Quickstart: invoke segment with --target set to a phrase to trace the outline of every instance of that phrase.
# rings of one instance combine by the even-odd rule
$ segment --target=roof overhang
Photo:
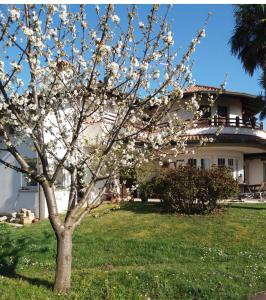
[[[252,153],[244,154],[244,159],[247,160],[260,159],[264,161],[266,160],[266,152],[261,152],[263,153]]]
[[[213,138],[214,141],[211,143],[207,143],[208,146],[215,146],[219,145],[224,146],[250,146],[258,148],[265,150],[266,148],[266,140],[258,137],[257,136],[236,134],[238,135],[232,134],[221,134],[217,136],[214,134],[204,134],[204,135],[193,135],[189,136],[187,142],[192,145],[193,144],[197,144],[202,138],[204,136],[204,137]]]

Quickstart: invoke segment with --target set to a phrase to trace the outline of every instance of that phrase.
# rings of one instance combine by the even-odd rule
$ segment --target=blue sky
[[[258,81],[260,74],[260,70],[257,70],[252,77],[245,72],[239,59],[231,54],[229,40],[233,32],[235,22],[233,13],[234,9],[233,5],[222,5],[216,4],[212,5],[206,4],[198,4],[200,5],[190,4],[185,5],[177,4],[172,6],[169,20],[173,20],[172,29],[174,34],[175,46],[177,47],[181,46],[184,52],[191,40],[204,23],[209,12],[213,13],[209,20],[206,31],[206,36],[198,46],[193,58],[195,61],[193,69],[193,76],[197,84],[215,86],[219,86],[227,76],[227,82],[226,89],[236,91],[249,93],[257,95],[263,93]],[[150,6],[140,5],[138,7],[140,14],[144,16],[150,8]],[[123,11],[125,7],[121,6],[117,6],[117,12]],[[266,120],[264,120],[264,127],[266,127]]]
[[[213,13],[207,26],[206,36],[198,47],[194,56],[195,63],[193,70],[193,76],[197,84],[201,84],[215,86],[219,86],[223,81],[227,73],[228,75],[226,89],[257,94],[261,94],[261,89],[258,84],[259,72],[256,72],[252,78],[245,72],[239,60],[235,57],[231,55],[230,48],[228,42],[233,31],[234,26],[233,5],[196,5],[192,4],[186,5],[177,4],[172,6],[169,20],[173,20],[172,26],[172,30],[174,34],[175,44],[178,48],[180,46],[185,50],[195,33],[203,24],[209,12]],[[149,7],[144,5],[138,6],[141,16]],[[117,6],[117,12],[123,11],[123,8]]]
[[[233,6],[229,4],[224,5],[214,4],[189,4],[185,5],[181,4],[174,4],[171,8],[169,19],[172,23],[172,30],[174,37],[176,48],[182,47],[181,52],[184,53],[188,46],[191,40],[202,26],[209,12],[213,13],[208,23],[205,37],[198,46],[196,52],[193,57],[195,61],[193,71],[193,77],[196,81],[196,83],[205,85],[218,86],[224,81],[226,74],[228,75],[226,88],[230,90],[255,94],[260,94],[262,91],[258,82],[259,72],[256,72],[252,78],[245,72],[239,60],[235,57],[231,55],[229,41],[233,31],[234,25]],[[127,19],[127,11],[128,5],[115,5],[116,12],[121,19],[121,26],[126,25]],[[137,5],[140,17],[142,21],[146,22],[146,17],[152,5]],[[94,4],[86,7],[89,26],[95,24]],[[160,12],[163,13],[166,6],[161,4]],[[105,5],[101,6],[101,12],[103,14]],[[70,6],[75,10],[79,6]]]
[[[255,72],[254,76],[250,77],[244,70],[239,60],[235,57],[231,55],[229,41],[233,31],[234,26],[233,5],[228,4],[224,5],[218,4],[189,4],[185,5],[181,4],[174,4],[171,8],[169,18],[172,23],[172,30],[174,37],[176,48],[182,47],[181,52],[184,53],[188,46],[191,40],[202,26],[209,12],[213,13],[208,23],[205,37],[198,46],[196,52],[193,57],[195,61],[193,71],[193,79],[195,79],[197,84],[209,85],[214,86],[218,86],[224,81],[226,74],[228,75],[226,88],[230,90],[255,94],[260,94],[262,91],[259,85],[258,80],[260,72]],[[121,20],[121,26],[125,25],[127,13],[128,4],[124,5],[115,5],[115,9]],[[89,26],[95,24],[95,5],[89,5],[86,7]],[[152,5],[137,5],[140,18],[146,23],[146,18]],[[163,13],[166,7],[165,5],[161,5],[160,11]],[[78,9],[76,5],[70,5],[71,9]],[[100,5],[103,14],[105,5]]]

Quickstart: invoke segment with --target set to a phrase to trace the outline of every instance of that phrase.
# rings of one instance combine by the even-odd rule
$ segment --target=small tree
[[[160,160],[164,158],[166,151],[176,154],[183,153],[186,147],[186,141],[182,136],[194,123],[180,119],[175,112],[167,119],[173,106],[189,110],[197,117],[198,103],[195,97],[186,103],[182,102],[183,88],[190,83],[191,75],[189,60],[197,45],[205,34],[205,29],[200,30],[189,46],[187,52],[178,60],[174,46],[173,35],[167,22],[169,7],[159,8],[157,4],[152,6],[149,14],[141,20],[137,13],[137,6],[128,7],[128,12],[121,25],[113,5],[96,7],[94,17],[92,6],[40,5],[12,6],[1,7],[0,44],[0,86],[1,132],[4,145],[1,150],[9,152],[18,162],[18,166],[10,164],[2,159],[2,163],[36,181],[43,189],[48,209],[50,222],[57,239],[57,253],[54,292],[66,293],[70,288],[72,253],[72,237],[75,229],[89,212],[100,205],[105,187],[117,173],[121,165],[128,166],[155,158]],[[63,220],[59,217],[55,192],[55,183],[63,168],[68,174],[70,179],[69,189],[68,210]],[[19,145],[27,145],[37,153],[39,162],[37,170],[31,168],[20,149]],[[113,117],[112,122],[106,123],[106,114],[109,110]],[[167,120],[167,125],[159,129],[158,125]]]

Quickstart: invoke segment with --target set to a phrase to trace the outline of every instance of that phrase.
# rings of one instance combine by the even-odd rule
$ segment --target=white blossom
[[[183,97],[183,90],[179,87],[177,87],[174,92],[174,94],[177,98],[178,99],[182,99]],[[193,101],[195,100],[190,100]]]
[[[68,18],[67,8],[66,5],[61,5],[61,10],[59,16],[59,17],[64,25],[66,25],[68,22],[69,21]]]
[[[140,70],[144,72],[147,71],[147,70],[149,66],[148,62],[143,62],[140,66]]]
[[[204,27],[199,33],[199,36],[203,38],[207,35],[206,34]]]
[[[18,10],[14,8],[15,9],[11,9],[10,14],[11,19],[12,21],[16,21],[20,18],[20,14],[19,10]]]
[[[83,20],[82,23],[81,23],[83,28],[87,28],[87,22]]]
[[[10,63],[11,66],[18,71],[21,71],[22,70],[22,66],[19,64],[13,61],[13,62]]]
[[[25,133],[29,135],[32,134],[32,129],[30,128],[26,128],[25,131]]]
[[[110,17],[113,22],[117,24],[121,23],[120,22],[120,17],[119,19],[118,15],[113,15]]]
[[[134,67],[138,67],[139,66],[139,62],[137,58],[135,57],[133,57],[131,61],[131,62]]]
[[[32,29],[25,26],[23,26],[22,29],[23,33],[27,36],[33,36],[34,33]]]
[[[4,70],[4,65],[5,65],[4,61],[0,61],[0,72],[3,72]]]
[[[48,35],[48,36],[52,36],[53,37],[57,36],[57,29],[55,28],[51,28],[50,30],[49,28]]]
[[[159,59],[161,56],[161,54],[157,51],[155,51],[153,55],[153,57],[155,61]]]
[[[171,30],[170,32],[169,30],[166,35],[166,36],[163,37],[164,42],[169,45],[173,45],[174,44],[174,40],[172,34]]]
[[[113,75],[117,75],[118,71],[119,71],[119,65],[117,63],[113,62],[109,65],[109,69]]]
[[[164,80],[167,81],[170,77],[168,73],[166,72],[164,75]]]
[[[153,79],[158,79],[160,76],[160,72],[157,68],[156,70],[154,70],[152,75],[153,77]]]
[[[145,27],[144,23],[141,21],[140,20],[139,24],[138,24],[140,29],[144,29]]]

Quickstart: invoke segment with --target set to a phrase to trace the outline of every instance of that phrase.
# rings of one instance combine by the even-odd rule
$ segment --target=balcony
[[[255,117],[250,118],[246,118],[244,119],[237,116],[235,118],[214,116],[210,118],[202,118],[198,120],[195,121],[195,125],[196,124],[198,128],[211,127],[216,127],[220,126],[227,127],[235,127],[248,128],[260,130],[263,130],[263,122],[257,122]]]

